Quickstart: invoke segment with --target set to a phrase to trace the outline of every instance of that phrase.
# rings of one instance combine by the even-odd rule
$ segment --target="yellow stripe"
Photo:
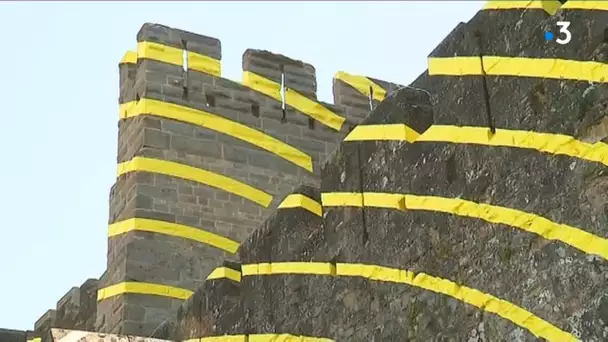
[[[157,233],[175,237],[188,239],[203,243],[224,250],[233,254],[238,250],[239,243],[228,238],[196,228],[180,224],[156,220],[141,218],[132,218],[126,220],[111,224],[109,228],[108,236],[111,237],[126,233],[133,231],[143,231]]]
[[[200,338],[200,342],[247,342],[247,335],[223,335],[225,336],[220,336],[206,337]]]
[[[363,207],[363,199],[360,193],[347,193],[322,193],[321,196],[322,206],[346,206]]]
[[[358,194],[359,199],[355,206],[361,207],[363,202],[367,207],[387,208],[401,210],[423,210],[447,213],[464,217],[478,218],[488,222],[508,225],[540,236],[546,239],[560,241],[586,253],[600,256],[608,260],[608,239],[597,236],[575,227],[557,223],[538,215],[514,209],[469,201],[455,198],[447,198],[435,196],[424,196],[408,194],[397,194],[366,192],[362,194],[342,193],[323,193],[332,200],[327,202],[323,201],[323,206],[345,206],[345,202],[356,203],[353,199]]]
[[[196,341],[205,342],[247,342],[245,341],[254,342],[333,342],[334,340],[330,339],[313,337],[290,335],[292,334],[251,334],[247,335],[226,335],[222,336],[204,337],[199,339],[187,340],[192,342]]]
[[[304,195],[300,194],[290,194],[279,204],[278,208],[296,208],[300,207],[305,209],[313,213],[318,216],[322,216],[322,209],[321,204],[314,200]]]
[[[261,275],[284,274],[297,274],[320,275],[330,275],[336,273],[335,268],[332,264],[328,263],[300,262],[279,262],[275,263],[268,263],[250,264],[242,265],[242,276],[251,275]]]
[[[483,59],[484,70],[486,75],[501,76],[535,77],[544,78],[577,80],[604,83],[608,81],[608,64],[600,62],[542,58],[516,57],[484,56]],[[481,62],[479,57],[429,57],[428,64],[429,75],[449,75],[454,76],[477,75],[482,75]]]
[[[415,274],[411,271],[372,265],[345,263],[336,263],[335,274],[327,272],[322,275],[332,275],[351,277],[359,277],[371,280],[406,284],[434,292],[450,296],[460,301],[498,315],[528,330],[536,336],[552,341],[577,341],[574,336],[558,328],[518,306],[494,296],[466,286],[459,285],[449,280],[422,273]],[[252,264],[243,266],[243,276],[259,276],[279,274],[308,274],[305,270],[330,270],[333,265],[326,263],[280,262],[279,272],[274,272],[276,264]],[[262,268],[264,272],[256,272]],[[314,275],[323,274],[318,272]]]
[[[564,9],[588,10],[595,10],[608,11],[608,2],[604,0],[596,1],[574,0],[570,0],[560,8],[563,10]]]
[[[99,301],[123,294],[135,294],[154,295],[185,300],[189,298],[194,293],[191,291],[186,289],[165,285],[149,283],[135,282],[123,282],[106,287],[99,290],[97,300]]]
[[[27,342],[41,342],[41,338],[39,337],[35,337],[37,338],[28,339]]]
[[[192,181],[207,185],[238,195],[263,206],[268,207],[273,199],[271,195],[246,184],[228,177],[209,171],[178,163],[156,159],[141,157],[134,157],[132,160],[118,164],[118,176],[131,172],[142,171],[162,174]]]
[[[248,342],[332,342],[335,340],[324,338],[312,337],[302,336],[298,336],[287,334],[252,334],[247,336],[249,337]]]
[[[183,66],[183,52],[184,50],[152,42],[139,42],[137,46],[137,59],[149,59],[179,66]],[[205,73],[220,77],[221,75],[221,63],[219,60],[200,54],[189,51],[187,52],[188,60],[188,69]],[[136,63],[137,60],[133,61],[133,57],[130,57],[130,62],[126,63]]]
[[[345,137],[344,141],[360,141],[383,140],[389,140],[406,141],[412,143],[421,135],[411,128],[404,124],[375,124],[373,125],[358,125]]]
[[[548,14],[554,15],[559,9],[562,6],[560,2],[556,0],[540,0],[518,1],[506,1],[488,1],[486,5],[484,6],[484,10],[495,10],[518,9],[541,9],[545,10]]]
[[[559,1],[549,0],[508,1],[499,0],[497,1],[488,1],[484,9],[498,10],[515,9],[543,9],[552,15],[561,7],[562,10],[566,9],[587,10],[599,10],[604,11],[608,10],[608,1],[598,1],[570,0],[563,5],[560,4]]]
[[[382,101],[386,96],[386,90],[368,78],[363,76],[353,75],[340,71],[334,77],[334,79],[342,81],[358,91],[368,97],[370,96],[370,86],[373,91],[373,98],[378,101]]]
[[[188,69],[208,74],[219,77],[221,76],[221,61],[208,56],[189,51],[187,52],[188,60]]]
[[[488,127],[465,127],[441,125],[433,125],[418,138],[416,142],[445,142],[461,144],[474,144],[492,146],[513,147],[517,148],[532,149],[542,152],[559,155],[564,155],[603,164],[608,166],[608,144],[601,142],[597,142],[592,144],[581,141],[567,135],[503,129],[496,129],[496,133],[492,135]]]
[[[290,88],[285,94],[285,103],[302,113],[311,117],[334,130],[339,131],[344,123],[345,119],[318,102],[303,95]],[[272,98],[278,101],[282,101],[281,92],[281,85],[273,81],[248,71],[243,72],[243,85]]]
[[[236,282],[240,282],[241,280],[241,272],[227,267],[217,267],[207,278],[207,280],[222,279],[229,279]]]
[[[207,112],[179,105],[161,101],[149,99],[141,99],[138,103],[130,102],[120,105],[120,118],[124,119],[147,114],[163,117],[196,125],[228,135],[247,142],[279,156],[311,172],[313,171],[312,158],[303,152],[277,139],[244,125]]]
[[[123,57],[121,60],[120,64],[133,64],[137,63],[137,52],[131,51],[127,51],[123,56]]]

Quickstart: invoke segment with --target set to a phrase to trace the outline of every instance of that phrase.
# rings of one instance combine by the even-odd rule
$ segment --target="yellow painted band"
[[[165,285],[151,283],[135,282],[122,282],[98,290],[97,300],[100,301],[116,296],[126,294],[136,294],[153,295],[184,300],[189,298],[194,293],[191,291],[186,289]]]
[[[118,176],[131,172],[135,172],[140,171],[156,173],[180,178],[196,182],[217,188],[240,196],[265,207],[269,206],[272,200],[272,195],[234,179],[209,171],[187,165],[174,162],[150,158],[140,157],[135,157],[129,161],[118,164]]]
[[[608,81],[608,64],[594,61],[581,61],[560,59],[517,57],[483,56],[483,64],[486,75],[499,76],[536,77],[540,78],[563,79],[586,81],[604,83]],[[428,64],[429,75],[447,75],[454,76],[477,75],[483,75],[481,67],[481,62],[480,57],[429,57]]]
[[[222,279],[229,279],[236,282],[240,282],[241,280],[241,272],[227,267],[217,267],[207,278],[207,280]]]
[[[322,193],[321,198],[322,206],[326,207],[337,206],[346,206],[363,207],[363,198],[360,193],[350,193],[342,192],[338,193],[337,192],[333,193]]]
[[[315,337],[299,336],[288,334],[252,334],[248,336],[248,341],[251,342],[332,342],[335,341],[331,339]]]
[[[515,209],[469,201],[461,199],[407,194],[364,192],[363,194],[334,192],[322,194],[323,198],[331,198],[327,202],[323,200],[323,206],[361,206],[405,210],[420,210],[440,212],[466,217],[477,218],[488,222],[503,224],[536,234],[548,240],[554,240],[562,242],[589,254],[597,255],[608,260],[608,239],[598,236],[575,227],[554,222],[544,217]],[[353,199],[358,196],[357,201]]]
[[[120,118],[123,119],[149,114],[179,121],[199,126],[225,134],[244,141],[270,152],[303,168],[311,172],[313,171],[312,158],[305,153],[275,138],[247,126],[207,112],[171,103],[150,99],[142,99],[138,102],[133,101],[120,105]]]
[[[332,342],[335,340],[315,337],[299,336],[288,334],[250,334],[248,335],[230,335],[206,337],[190,340],[185,342],[192,342],[196,341],[205,342],[276,342]]]
[[[484,7],[484,10],[496,10],[519,9],[541,9],[545,10],[549,14],[553,15],[559,10],[562,5],[559,1],[555,0],[530,0],[526,1],[488,1]]]
[[[223,336],[218,336],[204,337],[199,339],[200,342],[248,342],[247,335],[225,335]]]
[[[285,100],[286,104],[294,108],[304,114],[337,131],[341,129],[345,119],[318,102],[303,95],[292,89],[288,89],[285,93]],[[242,84],[271,98],[277,101],[282,101],[281,92],[281,85],[278,83],[256,74],[248,71],[244,71]]]
[[[183,49],[181,49],[157,43],[144,41],[137,44],[137,53],[128,52],[120,63],[137,63],[137,59],[148,59],[175,65],[179,66],[183,66]],[[221,61],[201,54],[195,53],[191,51],[187,51],[188,63],[188,69],[209,74],[216,76],[221,76]]]
[[[608,11],[608,3],[604,0],[597,1],[577,0],[570,0],[560,8],[563,10],[565,9],[586,10],[593,10]]]
[[[133,51],[127,51],[123,56],[123,57],[121,60],[120,64],[136,64],[137,62],[137,52]]]
[[[301,194],[290,194],[279,204],[278,208],[303,208],[313,213],[318,216],[322,216],[322,208],[321,204],[313,199]]]
[[[35,337],[37,338],[28,339],[27,342],[41,342],[41,338],[39,337]]]
[[[373,96],[374,100],[381,101],[386,97],[386,90],[368,78],[363,76],[353,75],[340,71],[334,77],[335,80],[340,80],[366,96],[369,97],[370,95],[370,86],[373,92]]]
[[[221,77],[221,61],[208,56],[189,51],[187,52],[188,60],[188,69],[212,75],[217,77]]]
[[[529,331],[539,337],[558,342],[577,341],[575,337],[526,310],[514,304],[469,287],[457,284],[449,280],[422,273],[417,274],[411,271],[391,268],[375,265],[348,263],[336,263],[335,273],[330,272],[333,266],[327,263],[280,262],[275,273],[275,263],[261,267],[256,264],[244,265],[243,270],[243,276],[263,276],[279,274],[297,274],[301,275],[308,274],[305,270],[328,270],[325,274],[317,272],[313,275],[330,275],[350,277],[359,277],[370,280],[405,284],[448,296],[481,309],[498,315]],[[263,272],[256,272],[262,268]]]
[[[406,141],[412,143],[420,136],[420,134],[405,124],[375,124],[373,125],[358,125],[345,137],[344,141],[363,141],[386,140]]]
[[[301,262],[278,262],[276,263],[268,263],[250,264],[242,265],[242,276],[253,275],[291,274],[323,275],[328,275],[335,274],[335,266],[329,263]]]
[[[597,10],[604,11],[608,10],[608,2],[604,1],[570,0],[563,5],[558,1],[552,0],[538,0],[516,1],[506,1],[497,0],[493,1],[488,1],[484,9],[489,10],[524,9],[543,9],[552,15],[556,13],[558,9],[593,10]]]
[[[564,155],[602,164],[608,165],[608,144],[602,142],[588,143],[578,140],[571,136],[559,134],[543,133],[528,131],[500,129],[496,129],[495,135],[491,133],[488,127],[482,127],[437,125],[433,125],[418,138],[415,142],[444,142],[460,144],[473,144],[491,146],[509,147],[531,149],[546,153],[558,155]]]
[[[234,254],[238,249],[239,243],[230,239],[201,229],[180,224],[150,219],[140,218],[133,218],[115,223],[109,225],[108,237],[112,237],[134,231],[143,231],[157,233],[191,240],[203,243],[228,252]]]

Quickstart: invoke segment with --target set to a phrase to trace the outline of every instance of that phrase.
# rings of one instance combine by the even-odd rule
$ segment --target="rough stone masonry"
[[[247,50],[243,57],[244,81],[238,83],[221,78],[221,48],[219,40],[154,24],[144,24],[138,35],[138,52],[126,56],[120,66],[119,176],[111,192],[107,271],[97,280],[73,289],[36,324],[36,333],[0,331],[17,342],[36,335],[60,342],[66,333],[47,334],[51,327],[183,340],[230,337],[236,341],[296,340],[325,341],[459,341],[608,340],[608,180],[608,117],[608,5],[594,1],[569,1],[564,4],[491,2],[470,21],[457,26],[429,56],[429,68],[407,88],[374,79],[350,75],[335,77],[333,105],[317,101],[314,66],[265,51]],[[573,39],[567,46],[543,41],[543,32],[556,28],[556,21],[569,21]],[[93,283],[98,301],[90,301]]]

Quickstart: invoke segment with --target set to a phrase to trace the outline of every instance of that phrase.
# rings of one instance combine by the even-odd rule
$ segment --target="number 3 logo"
[[[556,23],[558,27],[560,27],[559,33],[565,34],[565,39],[557,38],[556,41],[559,44],[564,45],[570,42],[572,36],[570,31],[568,29],[570,25],[570,21],[560,21]]]

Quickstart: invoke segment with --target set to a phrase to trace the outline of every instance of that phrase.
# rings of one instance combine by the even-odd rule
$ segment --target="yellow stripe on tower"
[[[194,293],[191,291],[186,289],[165,285],[151,283],[137,282],[122,282],[98,290],[97,300],[101,301],[115,296],[127,294],[134,294],[153,295],[184,300],[189,298]]]
[[[345,121],[344,117],[340,116],[320,103],[301,94],[293,89],[289,89],[285,94],[285,103],[306,115],[337,131],[339,131]],[[283,100],[281,93],[281,85],[278,83],[249,71],[244,71],[242,84],[279,102]]]
[[[137,52],[133,51],[127,51],[123,56],[123,57],[120,62],[120,64],[136,64],[137,62]]]
[[[141,171],[162,174],[196,182],[220,189],[233,194],[243,197],[264,207],[268,207],[272,200],[272,195],[241,182],[225,176],[209,171],[187,165],[174,162],[150,158],[140,157],[135,157],[129,161],[119,163],[118,168],[118,176],[131,172]]]
[[[217,267],[207,278],[207,280],[224,279],[229,279],[236,282],[240,282],[241,280],[241,272],[227,267]]]
[[[608,239],[593,234],[578,228],[554,222],[542,216],[514,209],[455,198],[405,194],[366,192],[362,193],[346,193],[334,192],[322,194],[322,203],[324,207],[348,206],[359,207],[372,207],[402,210],[418,210],[440,212],[479,219],[492,223],[503,224],[536,234],[548,240],[560,241],[586,253],[597,255],[608,260]]]
[[[322,216],[322,208],[320,203],[304,195],[300,194],[290,194],[279,204],[278,208],[302,208],[307,210],[313,213],[318,216]]]
[[[457,284],[449,280],[422,273],[417,274],[411,271],[374,265],[347,263],[338,263],[334,266],[329,263],[303,262],[280,262],[269,264],[255,264],[243,265],[242,271],[244,276],[259,276],[296,274],[297,275],[320,275],[354,277],[358,277],[370,280],[403,284],[446,295],[483,310],[500,316],[527,330],[539,337],[558,342],[578,341],[573,335],[562,330],[530,312],[514,304],[473,288]]]
[[[370,79],[364,76],[352,75],[342,71],[339,71],[334,77],[335,80],[340,80],[347,84],[361,93],[368,97],[370,96],[370,88],[373,93],[373,99],[378,101],[382,101],[386,96],[386,90],[376,83]]]
[[[183,66],[183,49],[181,49],[153,42],[144,41],[138,43],[135,57],[132,52],[126,52],[129,54],[128,58],[124,57],[122,63],[137,63],[137,59],[148,59],[175,65],[179,66]],[[221,61],[211,57],[190,51],[187,51],[188,63],[188,69],[216,76],[221,76]]]
[[[376,140],[381,141],[406,141],[412,143],[421,135],[417,131],[404,124],[373,124],[369,125],[358,125],[345,137],[344,141],[372,141]]]
[[[239,243],[230,239],[201,229],[180,224],[144,218],[132,218],[126,220],[117,222],[109,225],[108,237],[112,237],[134,231],[141,231],[157,233],[179,238],[187,239],[203,243],[228,252],[234,254],[238,249]]]
[[[485,74],[492,76],[510,76],[576,80],[603,83],[608,82],[608,64],[594,61],[581,61],[561,59],[518,57],[484,56],[483,63]],[[480,57],[469,56],[465,57],[428,57],[428,68],[430,76],[445,75],[452,76],[483,75]]]
[[[460,144],[474,144],[479,145],[531,149],[546,153],[558,155],[564,155],[588,161],[600,163],[608,166],[608,144],[602,142],[590,143],[586,143],[568,135],[517,130],[497,129],[493,135],[488,127],[457,126],[441,125],[433,125],[418,138],[416,142],[442,142]]]
[[[137,102],[133,101],[126,103],[120,105],[120,118],[123,119],[135,117],[142,115],[153,115],[184,122],[202,127],[222,133],[244,141],[277,155],[311,172],[313,171],[312,158],[305,153],[273,137],[242,124],[235,122],[214,114],[188,107],[166,102],[144,98]]]

